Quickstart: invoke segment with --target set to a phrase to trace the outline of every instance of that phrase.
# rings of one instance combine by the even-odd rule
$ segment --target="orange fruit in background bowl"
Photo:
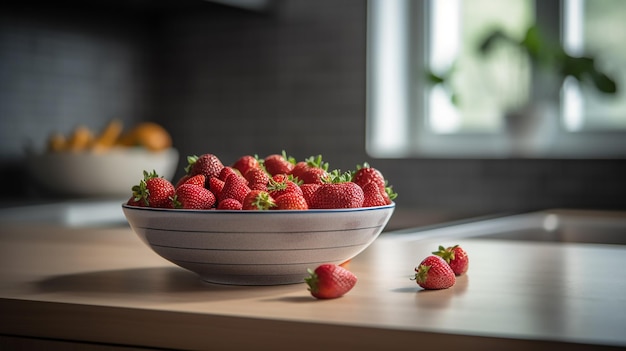
[[[94,141],[91,147],[93,152],[105,152],[115,145],[118,139],[121,134],[123,129],[123,125],[121,121],[115,119],[110,122],[98,136]]]
[[[120,137],[118,144],[122,146],[141,146],[153,151],[159,151],[172,147],[172,138],[165,128],[158,124],[151,122],[142,122],[133,127],[131,130]]]
[[[56,195],[79,197],[99,196],[104,197],[126,197],[132,186],[138,183],[144,171],[156,171],[165,178],[171,179],[175,172],[179,156],[178,152],[172,145],[172,138],[165,128],[153,122],[141,122],[124,134],[121,120],[113,119],[99,133],[95,133],[85,126],[79,125],[67,136],[60,133],[52,133],[48,141],[47,149],[42,151],[29,150],[25,158],[25,165],[35,183],[42,188]]]

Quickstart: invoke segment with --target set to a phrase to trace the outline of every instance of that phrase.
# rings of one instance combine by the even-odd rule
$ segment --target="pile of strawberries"
[[[329,171],[327,163],[323,162],[321,155],[313,156],[298,162],[284,152],[280,154],[272,154],[262,159],[257,156],[245,155],[236,160],[232,165],[226,167],[214,153],[188,157],[186,172],[175,184],[156,174],[144,171],[144,177],[139,184],[132,188],[132,195],[128,201],[127,205],[147,207],[187,209],[262,210],[295,210],[351,208],[381,206],[391,204],[396,195],[380,171],[365,164],[357,166],[355,170],[342,173],[338,170]]]

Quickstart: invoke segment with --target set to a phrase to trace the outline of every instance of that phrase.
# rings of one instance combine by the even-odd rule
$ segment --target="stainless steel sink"
[[[482,239],[557,242],[593,243],[626,245],[626,212],[608,211],[563,210],[557,209],[492,218],[479,219],[431,227],[395,231],[387,233],[393,235],[409,235],[421,238],[444,237],[456,237]]]

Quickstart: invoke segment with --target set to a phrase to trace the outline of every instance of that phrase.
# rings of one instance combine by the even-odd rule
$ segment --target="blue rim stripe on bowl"
[[[122,207],[140,211],[154,211],[190,213],[218,213],[222,214],[227,213],[235,213],[264,214],[296,213],[317,213],[340,212],[351,212],[372,211],[386,209],[391,207],[395,207],[395,202],[389,205],[373,207],[346,208],[332,209],[319,209],[297,210],[263,210],[265,211],[257,210],[219,210],[215,209],[205,210],[181,209],[156,208],[152,207],[146,207],[132,206],[122,203]]]

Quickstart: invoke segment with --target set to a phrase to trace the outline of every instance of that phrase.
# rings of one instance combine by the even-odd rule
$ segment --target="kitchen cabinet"
[[[142,243],[127,226],[73,227],[45,224],[5,224],[0,230],[0,346],[10,349],[27,346],[69,349],[71,345],[81,349],[162,349],[277,350],[281,349],[316,350],[323,349],[398,350],[432,347],[479,349],[539,350],[543,349],[594,350],[626,347],[626,273],[626,246],[564,239],[538,240],[503,239],[489,233],[493,228],[511,223],[511,229],[519,231],[524,218],[516,217],[509,221],[493,222],[485,221],[384,233],[366,250],[350,262],[348,267],[360,278],[355,288],[343,297],[331,300],[315,300],[309,295],[305,284],[274,286],[232,286],[207,284],[193,274],[163,260]],[[451,289],[425,292],[411,280],[416,265],[438,245],[463,244],[470,256],[469,274],[459,277]],[[623,213],[615,213],[596,223],[614,223],[613,234],[626,236]],[[572,221],[574,227],[590,232],[608,229],[607,225],[587,227]],[[577,218],[587,214],[566,212],[557,218]]]

